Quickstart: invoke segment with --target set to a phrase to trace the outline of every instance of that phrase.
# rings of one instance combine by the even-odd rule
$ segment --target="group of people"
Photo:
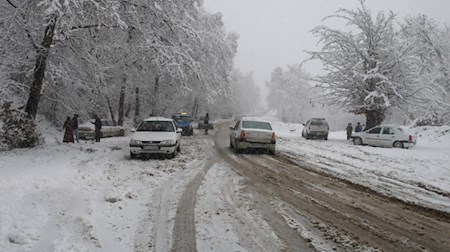
[[[67,117],[66,121],[64,123],[63,127],[65,130],[63,140],[63,142],[68,143],[73,143],[75,142],[79,143],[79,134],[78,127],[79,125],[78,120],[79,116],[78,114],[74,114],[73,118]],[[96,114],[95,116],[95,122],[93,123],[95,126],[95,140],[96,142],[100,142],[101,134],[101,130],[102,124],[100,119]]]
[[[346,126],[347,140],[349,140],[350,139],[353,131],[353,127],[351,123],[348,123],[347,128]],[[363,128],[359,121],[355,127],[355,132],[362,132],[363,130]]]

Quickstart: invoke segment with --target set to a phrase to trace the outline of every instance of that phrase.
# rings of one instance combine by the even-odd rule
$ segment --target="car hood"
[[[176,140],[177,136],[177,133],[175,132],[155,132],[145,131],[141,131],[139,132],[135,132],[131,137],[131,139],[135,140],[144,141],[153,141],[172,140]]]

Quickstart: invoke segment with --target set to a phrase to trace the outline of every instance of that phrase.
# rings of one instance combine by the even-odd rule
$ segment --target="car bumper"
[[[95,139],[95,133],[93,132],[80,132],[79,130],[79,138],[82,139]]]
[[[176,146],[176,145],[172,146],[130,146],[130,153],[138,155],[143,154],[170,154],[175,152]]]
[[[411,147],[415,146],[416,142],[403,142],[403,147],[406,148],[413,148]]]
[[[328,132],[318,131],[313,131],[308,133],[310,134],[308,135],[313,136],[319,136],[317,137],[321,136],[325,136],[328,135]]]
[[[239,149],[266,149],[270,150],[275,151],[275,148],[276,144],[274,143],[262,143],[254,142],[240,141],[237,143]]]
[[[188,127],[181,127],[183,131],[182,130],[182,134],[183,136],[192,134],[193,130],[192,128]]]

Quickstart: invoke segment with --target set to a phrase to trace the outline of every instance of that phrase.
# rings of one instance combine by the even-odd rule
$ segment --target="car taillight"
[[[409,135],[409,140],[407,141],[412,142],[413,142],[413,138],[412,135]]]
[[[275,132],[273,132],[271,138],[272,143],[275,143],[276,141],[276,136]]]
[[[246,139],[246,134],[244,130],[243,129],[240,133],[240,139],[241,141],[245,141]]]

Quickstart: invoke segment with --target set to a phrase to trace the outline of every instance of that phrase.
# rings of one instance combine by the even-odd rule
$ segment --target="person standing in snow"
[[[64,123],[63,127],[65,130],[64,136],[63,138],[63,142],[68,143],[74,143],[73,133],[72,126],[72,122],[69,115]]]
[[[100,118],[99,119],[98,115],[95,115],[95,123],[94,121],[95,129],[95,140],[96,142],[100,142],[101,135],[101,131],[102,125]]]
[[[346,127],[347,139],[348,140],[349,140],[352,134],[353,128],[351,123],[348,123],[348,126]]]
[[[209,119],[209,113],[206,113],[204,120],[205,130],[205,135],[208,135]]]
[[[78,114],[74,114],[74,117],[72,119],[72,125],[74,137],[74,140],[78,143],[79,143],[79,139],[78,124],[78,116],[79,118]]]
[[[359,121],[355,127],[355,132],[362,132],[362,126]]]

